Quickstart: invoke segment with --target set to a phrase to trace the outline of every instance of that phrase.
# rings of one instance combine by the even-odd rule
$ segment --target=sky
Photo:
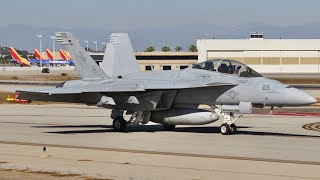
[[[0,22],[0,46],[5,45],[16,46],[20,48],[30,50],[39,44],[35,34],[44,34],[44,46],[50,47],[51,43],[48,36],[57,31],[69,31],[75,33],[79,39],[93,41],[105,41],[111,32],[128,32],[133,43],[135,50],[142,50],[151,45],[159,48],[164,45],[174,46],[181,45],[186,48],[189,44],[195,44],[197,38],[247,38],[250,32],[259,31],[265,32],[267,38],[320,38],[320,0],[225,0],[221,1],[213,0],[102,0],[12,0],[9,1],[1,1]],[[94,48],[93,43],[90,47]]]

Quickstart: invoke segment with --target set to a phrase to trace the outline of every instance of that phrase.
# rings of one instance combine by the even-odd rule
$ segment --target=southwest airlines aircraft
[[[20,56],[17,52],[13,47],[10,47],[10,53],[13,59],[22,66],[29,66],[29,67],[31,66],[30,62],[26,59]]]
[[[46,51],[47,55],[50,60],[58,60],[58,59],[54,57],[53,53],[48,49],[46,49]]]
[[[64,60],[71,60],[71,58],[69,54],[69,53],[64,50],[59,49],[61,50],[59,51],[60,53],[61,58]]]
[[[36,49],[34,49],[34,52],[36,59],[40,60],[44,60],[44,58],[42,54]]]

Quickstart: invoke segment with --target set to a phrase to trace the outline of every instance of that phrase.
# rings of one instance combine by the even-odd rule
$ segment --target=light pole
[[[89,48],[88,50],[89,46],[89,41],[88,40],[84,40],[84,41],[86,44],[86,50],[89,51]]]
[[[101,43],[103,46],[102,50],[106,50],[105,49],[106,45],[105,47],[106,43],[105,42],[101,42]]]
[[[55,53],[55,41],[56,37],[54,36],[50,36],[50,40],[51,38],[53,42],[53,53]]]
[[[98,46],[98,42],[97,41],[93,41],[93,42],[95,45],[96,46],[95,50],[97,53]]]
[[[52,50],[53,56],[52,59],[53,57],[52,61],[55,61],[54,55],[55,51],[55,41],[56,37],[54,36],[50,36],[50,40],[51,38],[53,42],[53,49]],[[55,63],[52,64],[55,66]]]
[[[40,42],[40,53],[42,56],[42,35],[35,35],[39,38]],[[42,59],[40,56],[40,67],[42,67]]]

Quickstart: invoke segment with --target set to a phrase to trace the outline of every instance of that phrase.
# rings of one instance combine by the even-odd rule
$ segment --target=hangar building
[[[215,59],[230,59],[239,61],[248,65],[260,73],[320,73],[320,60],[319,56],[320,52],[320,39],[264,39],[264,33],[252,33],[248,39],[201,39],[197,40],[197,46],[198,52],[135,52],[136,57],[141,71],[160,70],[166,70],[183,69],[199,62]],[[89,53],[97,63],[101,62],[103,58],[104,52],[89,52]]]
[[[263,66],[265,70],[268,68],[276,68],[280,67],[279,71],[292,72],[296,72],[301,70],[301,68],[308,68],[303,70],[305,71],[319,72],[319,61],[320,43],[320,39],[264,39],[263,33],[251,33],[249,39],[203,39],[197,40],[198,56],[199,63],[200,62],[213,59],[231,59],[239,61],[254,67],[259,71]]]

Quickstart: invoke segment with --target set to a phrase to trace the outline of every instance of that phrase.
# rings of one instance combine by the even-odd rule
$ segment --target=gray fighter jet
[[[251,113],[252,107],[265,107],[302,106],[312,104],[316,102],[314,98],[304,92],[274,80],[269,79],[262,76],[246,65],[233,60],[221,59],[203,62],[192,67],[182,70],[140,72],[128,35],[122,33],[112,34],[107,44],[104,58],[101,67],[97,65],[71,33],[65,32],[56,33],[57,41],[62,45],[66,46],[82,79],[65,82],[52,89],[42,89],[27,91],[20,91],[20,98],[31,100],[79,103],[112,109],[113,128],[117,131],[125,131],[128,124],[146,124],[150,121],[162,124],[166,130],[173,130],[176,125],[202,125],[212,123],[222,118],[221,133],[225,135],[233,134],[237,131],[235,123],[241,116],[236,118],[234,114],[242,114]],[[211,110],[198,109],[199,105],[209,105]],[[124,113],[131,115],[130,119],[124,120]]]

